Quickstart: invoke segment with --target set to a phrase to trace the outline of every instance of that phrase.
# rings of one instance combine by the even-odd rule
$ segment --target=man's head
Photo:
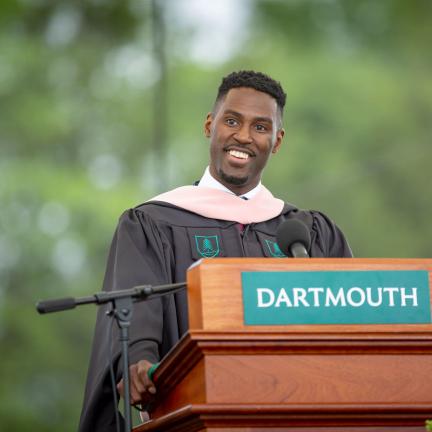
[[[233,72],[223,79],[219,88],[213,111],[207,115],[204,127],[206,136],[210,138],[210,171],[213,176],[236,194],[240,195],[252,189],[259,183],[262,172],[271,153],[277,153],[284,134],[282,126],[282,117],[286,96],[280,84],[266,75],[258,72],[248,71]]]

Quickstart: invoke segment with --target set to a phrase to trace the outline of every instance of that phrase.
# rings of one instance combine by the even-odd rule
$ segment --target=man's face
[[[210,138],[210,172],[214,177],[228,188],[238,195],[244,194],[255,187],[260,181],[262,172],[271,153],[277,153],[285,131],[280,126],[281,121],[276,100],[269,95],[251,88],[242,87],[229,90],[224,99],[219,102],[215,108],[214,113],[209,113],[205,122],[204,127],[206,136]]]

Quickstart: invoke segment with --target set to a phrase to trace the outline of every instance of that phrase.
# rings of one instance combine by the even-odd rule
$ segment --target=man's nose
[[[244,144],[249,144],[252,142],[252,138],[250,132],[249,126],[247,125],[243,125],[237,132],[234,136],[234,137],[239,143]]]

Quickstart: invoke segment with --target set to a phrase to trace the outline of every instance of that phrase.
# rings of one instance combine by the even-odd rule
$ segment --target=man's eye
[[[264,125],[260,124],[257,124],[256,126],[256,130],[261,131],[266,131],[267,129]]]
[[[234,119],[230,118],[226,120],[226,124],[228,124],[230,126],[234,126],[238,124],[236,120]]]

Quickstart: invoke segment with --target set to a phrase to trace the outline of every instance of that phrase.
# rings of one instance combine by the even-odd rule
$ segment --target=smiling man
[[[205,124],[205,135],[210,138],[210,174],[233,192],[238,195],[248,192],[260,183],[261,175],[271,153],[276,153],[281,145],[284,133],[282,126],[282,112],[278,106],[278,102],[283,106],[285,99],[284,91],[274,92],[274,96],[252,88],[242,87],[228,89],[222,86],[217,99],[213,112],[208,114]]]
[[[286,96],[279,83],[261,72],[241,71],[230,74],[222,80],[212,112],[208,114],[204,124],[205,136],[210,140],[210,163],[200,181],[194,186],[184,186],[158,196],[139,206],[127,211],[121,216],[110,250],[104,285],[104,291],[125,289],[144,284],[158,285],[185,281],[187,268],[194,262],[202,257],[284,257],[276,243],[276,230],[285,219],[298,219],[307,225],[311,236],[310,257],[351,257],[351,251],[342,233],[333,222],[320,212],[301,210],[274,197],[261,183],[262,173],[270,156],[278,151],[283,139],[282,119]],[[164,356],[188,329],[186,292],[182,292],[135,304],[130,331],[130,370],[132,403],[147,402],[157,390],[147,374],[150,367]],[[123,395],[123,384],[116,333],[110,338],[110,321],[101,307],[97,320],[80,428],[80,432],[115,431],[115,411],[109,372],[110,346],[112,338],[116,386],[119,394]]]

